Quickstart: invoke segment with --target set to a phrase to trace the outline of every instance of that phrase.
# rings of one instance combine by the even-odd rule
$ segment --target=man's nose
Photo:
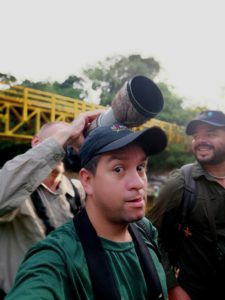
[[[194,140],[195,142],[202,143],[203,142],[207,142],[207,136],[205,135],[199,135],[195,137]]]
[[[129,181],[128,185],[131,190],[133,188],[138,189],[143,189],[146,184],[147,178],[146,180],[146,176],[140,176],[140,174],[136,171],[137,172],[132,172],[132,174],[130,174]]]

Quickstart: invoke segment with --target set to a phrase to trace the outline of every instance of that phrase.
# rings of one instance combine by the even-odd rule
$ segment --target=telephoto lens
[[[155,117],[163,108],[164,102],[163,96],[158,86],[150,79],[144,76],[139,75],[132,78],[124,84],[120,90],[116,94],[112,101],[111,107],[100,115],[97,119],[92,122],[86,134],[96,127],[103,126],[109,126],[118,123],[126,126],[130,128],[140,126],[148,120]]]

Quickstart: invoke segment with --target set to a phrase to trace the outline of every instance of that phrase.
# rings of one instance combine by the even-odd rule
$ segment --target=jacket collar
[[[76,196],[75,195],[75,194],[71,181],[64,175],[62,175],[60,185],[59,183],[59,187],[55,193],[60,194],[65,194],[63,195],[67,194],[71,196],[72,197]],[[50,192],[53,193],[46,185],[42,183],[41,185]]]
[[[195,161],[193,164],[193,168],[192,175],[194,179],[199,179],[200,177],[204,177],[208,180],[210,181],[214,181],[216,180],[212,178],[208,173],[202,166],[199,162]]]

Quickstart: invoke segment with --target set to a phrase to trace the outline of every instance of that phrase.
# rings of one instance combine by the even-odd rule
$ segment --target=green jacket
[[[218,290],[217,283],[222,288],[219,283],[221,275],[215,277],[217,261],[216,246],[211,227],[212,223],[208,212],[211,211],[216,223],[218,244],[225,254],[225,189],[220,185],[207,173],[202,168],[198,163],[194,163],[192,171],[192,177],[197,181],[197,199],[195,204],[188,217],[188,222],[189,232],[178,231],[178,225],[180,221],[180,205],[183,193],[184,179],[179,168],[171,173],[156,202],[149,214],[149,218],[157,228],[159,232],[159,241],[163,259],[163,263],[167,276],[168,288],[171,288],[179,284],[191,295],[193,299],[215,299],[215,291]],[[171,264],[179,266],[179,276],[176,278]],[[214,294],[213,298],[212,297],[210,293]]]
[[[77,235],[72,221],[70,221],[54,231],[44,240],[35,245],[27,254],[18,272],[14,286],[6,298],[8,300],[12,299],[21,300],[32,300],[36,299],[57,300],[71,299],[88,300],[94,299],[93,295],[92,286],[82,246]],[[121,299],[128,300],[146,300],[147,290],[144,278],[135,250],[133,242],[117,243],[101,238],[101,242],[111,264],[114,277],[121,295]],[[160,264],[156,255],[140,228],[139,228],[148,247],[156,267],[162,287],[164,295],[163,299],[167,299],[167,294],[165,274],[161,264]],[[154,239],[156,242],[157,236],[157,232],[147,219],[146,221]],[[101,283],[107,286],[107,281]]]

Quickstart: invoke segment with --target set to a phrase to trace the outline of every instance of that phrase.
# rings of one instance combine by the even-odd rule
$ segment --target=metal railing
[[[89,111],[101,108],[106,109],[106,107],[71,98],[51,93],[16,85],[10,87],[0,84],[0,137],[4,138],[27,139],[31,139],[33,135],[37,132],[44,123],[55,121],[62,121],[71,122],[80,112]],[[154,118],[140,126],[138,129],[141,129],[154,126],[160,126],[167,134],[169,143],[187,143],[188,139],[184,133],[184,128],[175,124],[162,121]]]

